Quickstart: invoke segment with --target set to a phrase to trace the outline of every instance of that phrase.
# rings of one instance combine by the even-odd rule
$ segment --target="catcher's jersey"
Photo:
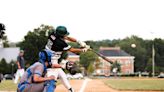
[[[49,49],[56,52],[60,52],[68,50],[72,47],[66,43],[65,40],[59,37],[54,33],[53,33],[49,35],[47,45],[46,44],[46,49]]]
[[[39,63],[41,62],[37,62],[35,63],[28,68],[22,77],[20,81],[20,83],[24,82],[33,83],[33,75],[36,74],[39,76],[44,76],[43,71],[44,73],[44,68],[43,64]]]

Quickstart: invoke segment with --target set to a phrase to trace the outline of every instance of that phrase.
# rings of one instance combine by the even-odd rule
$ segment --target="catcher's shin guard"
[[[56,87],[56,81],[54,80],[48,80],[50,81],[46,81],[45,84],[44,91],[42,92],[54,92],[54,91]]]

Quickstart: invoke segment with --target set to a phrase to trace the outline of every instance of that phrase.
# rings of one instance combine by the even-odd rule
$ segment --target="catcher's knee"
[[[50,81],[46,81],[44,87],[45,85],[44,90],[44,92],[54,92],[54,91],[56,87],[56,81],[54,80],[48,80]]]

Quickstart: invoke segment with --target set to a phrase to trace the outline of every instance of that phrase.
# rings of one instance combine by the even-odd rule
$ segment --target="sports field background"
[[[115,78],[117,79],[113,78],[114,79],[110,78],[106,79],[108,78],[104,79],[92,79],[95,80],[100,80],[110,87],[116,90],[128,91],[128,90],[143,91],[141,90],[148,91],[152,90],[155,91],[160,91],[160,92],[164,91],[164,79],[152,78]],[[14,81],[8,80],[4,80],[6,81],[2,81],[0,84],[0,91],[16,91],[16,89],[17,85],[12,82]],[[58,81],[58,85],[60,84]],[[94,85],[96,85],[95,83]]]

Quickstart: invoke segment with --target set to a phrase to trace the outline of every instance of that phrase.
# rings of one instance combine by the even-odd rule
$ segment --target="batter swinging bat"
[[[97,52],[92,49],[90,49],[90,50],[105,60],[111,64],[113,64],[113,62],[111,61],[103,55]]]

